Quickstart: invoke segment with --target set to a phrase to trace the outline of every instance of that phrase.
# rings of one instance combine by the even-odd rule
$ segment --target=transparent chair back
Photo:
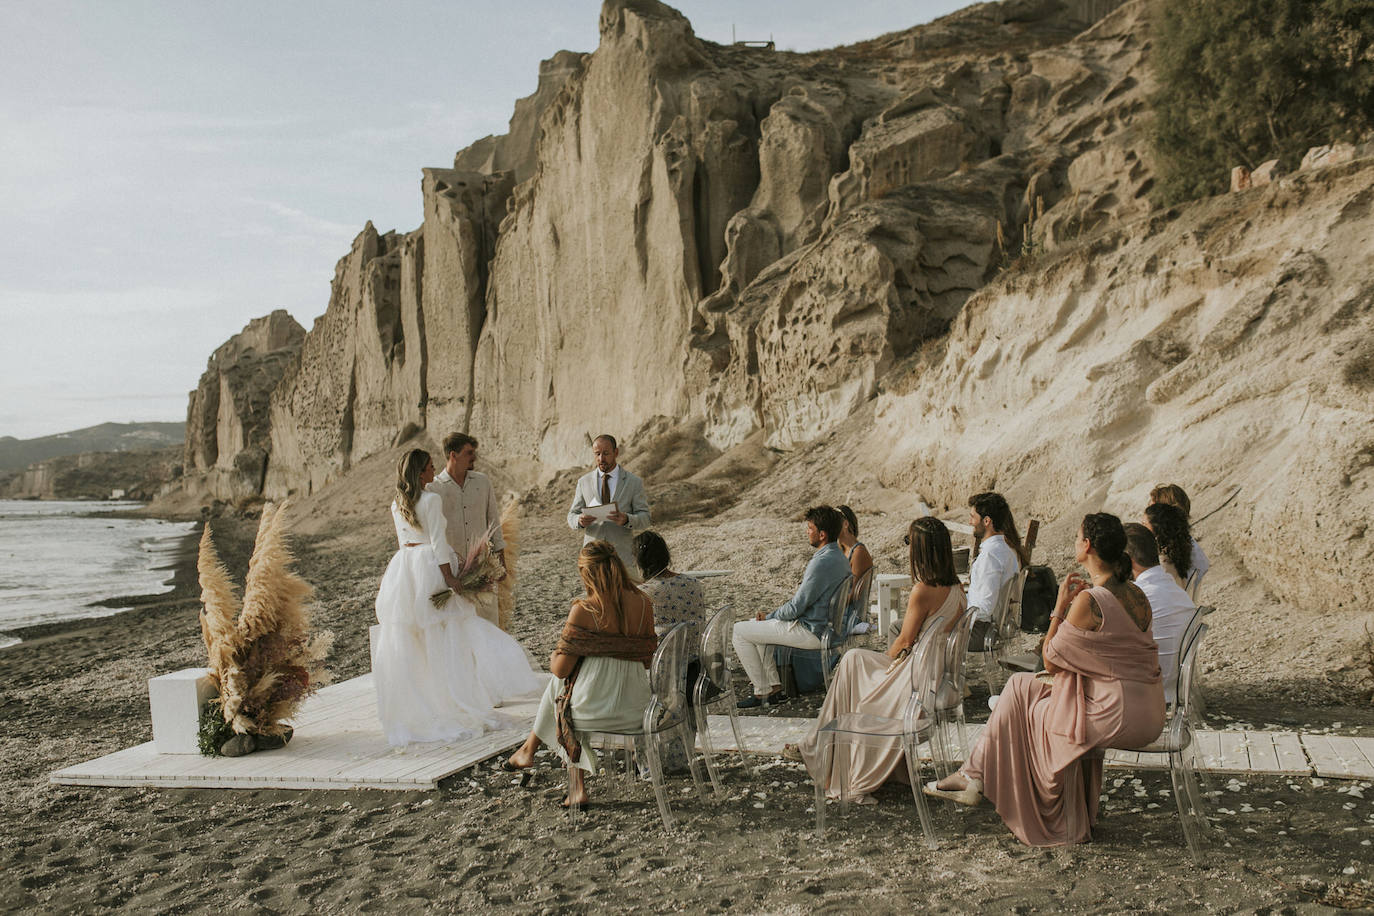
[[[741,735],[732,686],[736,669],[730,653],[731,641],[730,636],[734,621],[732,604],[724,604],[712,614],[703,631],[699,651],[700,673],[694,686],[693,703],[696,719],[698,740],[702,749],[711,783],[718,798],[725,794],[721,781],[715,743],[711,733],[708,714],[713,703],[723,708],[730,724],[737,750],[742,761],[747,750]]]
[[[825,687],[829,689],[832,673],[830,663],[836,648],[843,641],[845,620],[850,604],[850,597],[853,587],[853,577],[846,575],[836,587],[827,600],[827,627],[820,637],[819,655],[821,662],[822,675]],[[790,668],[795,654],[817,651],[790,647],[779,647],[781,668]]]
[[[947,771],[965,759],[970,745],[964,706],[966,682],[965,662],[972,628],[976,621],[976,608],[966,607],[948,628],[945,640],[945,655],[941,681],[934,700],[936,739],[942,742],[942,756],[946,769],[941,775],[948,775]],[[951,726],[957,726],[957,746],[951,731]]]
[[[1181,826],[1189,853],[1198,865],[1206,864],[1201,847],[1203,838],[1211,829],[1204,807],[1205,797],[1199,781],[1198,763],[1201,759],[1197,737],[1196,714],[1192,708],[1200,647],[1208,629],[1200,609],[1193,617],[1185,631],[1178,663],[1178,699],[1159,741],[1142,751],[1149,753],[1166,753],[1176,802],[1179,810]]]
[[[651,698],[642,715],[640,729],[628,732],[600,732],[601,734],[620,735],[629,739],[632,748],[642,752],[648,767],[660,815],[665,828],[672,829],[674,822],[668,802],[661,761],[655,735],[666,734],[681,740],[698,796],[704,799],[704,793],[694,754],[684,726],[688,715],[686,673],[691,649],[696,646],[686,623],[679,623],[660,638],[649,671]],[[627,769],[632,775],[636,770],[627,760]],[[578,813],[574,805],[573,815],[575,823]]]
[[[921,787],[920,743],[931,737],[934,712],[933,701],[943,673],[945,627],[949,624],[949,615],[943,615],[928,622],[907,662],[910,692],[901,719],[874,715],[858,710],[844,710],[829,721],[820,723],[817,734],[820,778],[814,779],[817,830],[823,832],[826,826],[826,795],[833,791],[838,798],[841,811],[847,810],[850,793],[851,746],[862,745],[889,751],[900,748],[904,756],[923,833],[928,844],[934,845],[936,841],[933,824]]]

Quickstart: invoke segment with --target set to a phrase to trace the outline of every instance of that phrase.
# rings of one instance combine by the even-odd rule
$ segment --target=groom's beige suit
[[[571,529],[584,531],[584,543],[598,539],[611,543],[630,572],[634,575],[636,568],[632,547],[634,532],[648,528],[650,524],[650,508],[641,479],[620,465],[610,472],[616,482],[611,497],[618,509],[628,517],[627,524],[623,526],[610,521],[595,521],[580,530],[579,519],[587,507],[602,505],[599,485],[600,471],[595,469],[578,479],[574,501],[567,517]]]

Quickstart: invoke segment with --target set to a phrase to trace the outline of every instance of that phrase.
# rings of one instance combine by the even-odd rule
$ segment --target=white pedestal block
[[[208,700],[217,695],[215,683],[205,668],[190,668],[153,678],[148,682],[155,748],[159,754],[199,754],[198,739],[199,711]]]

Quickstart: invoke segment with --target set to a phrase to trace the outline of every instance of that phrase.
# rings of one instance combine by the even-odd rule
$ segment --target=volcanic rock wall
[[[592,54],[561,53],[542,65],[537,92],[517,104],[508,135],[484,138],[456,155],[453,169],[424,170],[424,225],[407,236],[365,228],[337,269],[330,303],[272,400],[272,456],[264,486],[272,497],[322,486],[357,461],[426,430],[434,439],[456,427],[481,437],[485,450],[533,480],[583,459],[589,437],[608,428],[627,435],[660,417],[699,423],[711,445],[725,449],[762,430],[770,446],[791,447],[817,437],[874,395],[889,367],[948,326],[965,300],[1035,236],[1048,244],[1139,208],[1150,179],[1134,152],[1133,121],[1144,105],[1141,0],[1114,14],[1116,2],[985,4],[925,26],[833,51],[798,54],[719,46],[697,39],[685,17],[655,0],[608,0],[601,11],[599,48]]]
[[[196,389],[190,393],[186,424],[183,485],[207,499],[238,500],[262,493],[270,449],[269,398],[302,345],[306,333],[284,309],[254,320],[213,353]]]

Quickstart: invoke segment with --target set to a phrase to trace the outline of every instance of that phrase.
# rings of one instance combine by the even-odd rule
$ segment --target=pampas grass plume
[[[240,609],[239,600],[228,574],[219,557],[213,542],[211,527],[207,520],[203,528],[197,563],[203,608],[200,617],[202,635],[206,645],[209,671],[218,683],[222,681],[224,673],[230,665],[236,617]]]
[[[498,584],[497,591],[499,614],[498,619],[500,628],[507,632],[513,615],[517,565],[520,549],[520,521],[517,509],[517,501],[513,498],[508,500],[501,514],[501,524],[502,536],[505,543],[503,558],[506,575]]]

